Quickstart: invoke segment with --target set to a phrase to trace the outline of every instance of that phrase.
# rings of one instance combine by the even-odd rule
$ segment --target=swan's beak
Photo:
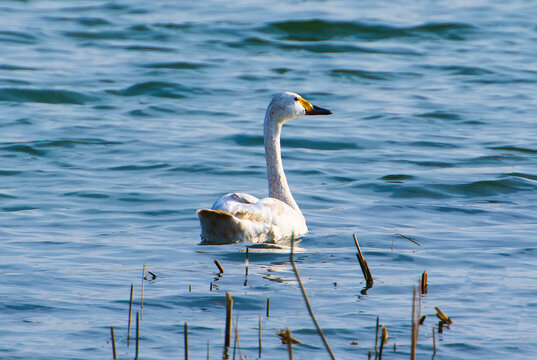
[[[311,108],[306,110],[306,115],[328,115],[332,114],[332,111],[328,109],[322,108],[312,104]]]
[[[298,99],[306,111],[306,115],[328,115],[332,114],[332,111],[317,106],[312,104],[306,100],[302,98]]]

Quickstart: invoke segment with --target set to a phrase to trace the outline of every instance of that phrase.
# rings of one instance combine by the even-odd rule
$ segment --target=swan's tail
[[[207,244],[227,244],[242,241],[242,237],[244,233],[244,230],[241,225],[239,219],[228,212],[220,210],[204,209],[199,209],[197,213],[199,217],[201,225],[201,235],[202,243]]]

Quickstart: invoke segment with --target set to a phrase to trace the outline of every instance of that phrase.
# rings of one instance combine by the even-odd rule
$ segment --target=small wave
[[[157,97],[178,98],[183,98],[190,94],[205,94],[205,90],[198,88],[190,88],[177,83],[154,81],[138,83],[122,90],[107,90],[108,93],[121,96],[131,96],[148,95]]]
[[[51,16],[49,17],[45,17],[46,20],[56,21],[69,22],[73,22],[84,26],[91,27],[110,25],[113,23],[103,18],[97,17],[59,17]]]
[[[411,175],[401,174],[390,174],[392,175],[387,175],[380,178],[382,180],[390,182],[396,182],[394,181],[401,182],[405,180],[411,180],[415,178],[415,177]]]
[[[331,75],[336,77],[353,78],[357,78],[355,77],[371,80],[394,80],[400,78],[417,77],[421,77],[421,74],[413,73],[398,73],[390,72],[368,71],[364,70],[342,69],[335,69],[330,71]]]
[[[83,198],[100,199],[105,199],[110,197],[109,195],[97,192],[85,191],[78,191],[74,192],[71,192],[63,194],[65,196],[74,196]]]
[[[198,63],[186,62],[171,62],[169,63],[152,63],[143,65],[144,68],[159,69],[165,69],[186,70],[193,70],[200,69],[207,66],[208,65]]]
[[[68,148],[72,148],[79,145],[114,145],[123,144],[120,142],[110,141],[99,139],[78,139],[74,140],[70,139],[64,139],[60,140],[51,140],[35,142],[37,147],[55,147]]]
[[[378,48],[360,46],[335,42],[299,43],[301,44],[268,40],[255,37],[251,37],[237,42],[229,42],[225,45],[234,48],[269,47],[276,48],[288,51],[291,50],[301,50],[316,53],[364,53],[398,55],[421,56],[421,54],[411,50],[398,48],[376,49]]]
[[[30,71],[37,70],[37,68],[32,67],[28,67],[16,65],[6,64],[0,64],[0,70],[17,71]]]
[[[537,175],[528,174],[524,173],[507,173],[506,176],[514,177],[537,181]]]
[[[505,146],[490,147],[487,149],[495,150],[524,153],[531,154],[537,154],[537,149],[533,149],[529,148],[528,148],[509,145]]]
[[[0,42],[7,42],[25,44],[33,44],[37,43],[37,38],[33,35],[27,33],[11,31],[0,31]]]
[[[128,46],[124,48],[125,50],[134,51],[138,51],[157,52],[175,52],[175,49],[166,47],[160,47],[148,45],[131,45],[133,46]]]
[[[0,88],[0,101],[21,102],[31,102],[57,104],[71,104],[82,105],[88,102],[95,101],[95,97],[87,95],[77,92],[68,90],[48,89],[9,88]]]
[[[64,32],[65,37],[87,40],[139,40],[160,41],[164,41],[168,39],[168,35],[160,32],[157,32],[143,25],[133,26],[125,30],[90,31],[68,31]]]
[[[303,139],[282,139],[282,147],[295,148],[302,148],[320,150],[335,150],[356,149],[360,148],[356,143],[342,142],[318,141]],[[239,145],[244,146],[263,146],[264,140],[262,136],[242,135],[234,135],[227,138]]]
[[[120,171],[138,171],[149,170],[165,168],[169,167],[170,165],[166,163],[160,163],[162,164],[144,165],[128,165],[113,167],[109,168],[109,170]]]
[[[41,150],[37,149],[33,146],[25,144],[14,144],[16,145],[0,146],[0,152],[5,152],[3,151],[11,152],[22,153],[35,156],[44,156],[46,155],[46,151]]]
[[[455,113],[448,112],[442,111],[436,111],[432,112],[429,112],[416,115],[416,116],[424,118],[440,119],[449,120],[460,120],[461,116]]]
[[[397,27],[388,25],[360,22],[338,21],[328,21],[317,19],[312,20],[305,20],[274,22],[267,25],[259,29],[264,32],[283,34],[283,39],[297,41],[323,41],[335,39],[349,38],[353,38],[366,41],[375,41],[393,38],[408,37],[413,37],[427,35],[432,35],[451,40],[461,40],[468,31],[475,28],[468,24],[451,22],[441,23],[428,23],[420,25],[407,27]]]
[[[451,185],[453,184],[440,184],[434,185],[435,188],[449,193],[471,197],[494,196],[504,194],[508,194],[521,191],[528,191],[537,189],[537,185],[530,184],[529,182],[521,178],[512,177],[498,180],[484,180],[461,184]]]
[[[473,66],[455,65],[437,66],[431,65],[427,65],[423,67],[425,68],[434,69],[446,72],[452,75],[461,76],[472,76],[487,75],[494,74],[494,72],[485,68],[481,67]]]

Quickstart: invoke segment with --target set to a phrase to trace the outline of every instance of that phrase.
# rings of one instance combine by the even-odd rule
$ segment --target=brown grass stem
[[[336,359],[333,353],[315,316],[308,298],[297,268],[295,263],[294,256],[294,248],[295,240],[293,235],[291,245],[290,260],[300,288],[310,316],[314,323],[320,336],[322,339],[326,349],[333,360]]]

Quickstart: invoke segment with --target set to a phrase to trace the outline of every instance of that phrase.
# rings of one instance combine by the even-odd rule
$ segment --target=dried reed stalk
[[[225,346],[227,349],[230,345],[231,341],[231,336],[232,316],[233,304],[233,300],[229,292],[226,291],[226,319],[225,340]]]
[[[378,359],[378,348],[379,330],[379,316],[377,316],[376,322],[375,339],[375,359]]]
[[[411,354],[410,358],[411,360],[415,360],[416,358],[417,335],[417,325],[415,320],[416,316],[416,286],[414,286],[413,289],[413,298],[412,305],[411,322],[412,320],[411,327]]]
[[[144,262],[143,269],[142,278],[141,295],[141,311],[143,311],[143,305],[144,289],[145,275],[146,269],[146,265]]]
[[[382,338],[380,346],[379,355],[378,359],[381,360],[382,360],[383,349],[385,344],[387,344],[388,339],[388,335],[386,327],[383,324],[382,326]]]
[[[262,327],[261,314],[259,314],[259,327],[258,336],[259,348],[259,352],[258,357],[261,358],[262,352]]]
[[[135,360],[138,360],[139,354],[139,338],[140,328],[139,324],[140,318],[140,313],[141,312],[137,311],[136,316],[136,334],[135,345],[136,343],[135,350]]]
[[[435,305],[436,314],[439,319],[445,324],[452,324],[453,322],[453,320],[446,315],[436,306]]]
[[[270,298],[271,297],[267,296],[266,307],[266,317],[269,318],[270,314]]]
[[[420,286],[421,284],[421,294],[427,294],[428,288],[428,276],[427,271],[424,271],[422,275],[421,281]]]
[[[433,360],[436,354],[436,339],[435,328],[433,325],[432,329],[433,345],[433,356],[432,358]]]
[[[220,263],[217,259],[214,259],[214,263],[215,263],[218,269],[220,274],[223,274],[224,273],[224,269]]]
[[[245,277],[244,286],[247,286],[248,276],[248,272],[249,272],[248,268],[249,264],[249,247],[247,246],[246,245],[245,263]]]
[[[185,322],[184,329],[184,346],[185,360],[188,360],[188,326],[187,322]]]
[[[288,347],[289,356],[289,360],[293,360],[293,351],[292,347],[293,341],[291,341],[292,338],[290,329],[288,328],[286,328],[285,333],[286,331],[286,336],[288,339],[287,343]]]
[[[358,251],[357,253],[357,257],[363,273],[364,277],[366,281],[367,288],[369,288],[373,286],[374,280],[372,276],[368,265],[367,262],[363,256],[362,252],[359,245],[357,238],[355,234],[353,234],[354,241]]]
[[[130,293],[129,307],[128,324],[128,331],[127,342],[127,346],[130,346],[130,340],[131,322],[132,313],[133,295],[133,284],[131,284]]]
[[[294,256],[294,249],[295,239],[293,235],[291,245],[290,260],[295,274],[309,313],[316,327],[319,334],[322,339],[326,349],[333,360],[336,359],[329,345],[319,324],[314,314],[310,303],[303,285],[297,268],[295,263]]]
[[[110,327],[111,333],[112,350],[113,352],[113,360],[116,360],[117,358],[116,348],[115,337],[114,330],[113,326]]]

